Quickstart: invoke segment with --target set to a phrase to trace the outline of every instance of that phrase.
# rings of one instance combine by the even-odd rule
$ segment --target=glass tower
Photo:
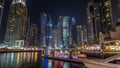
[[[42,13],[41,16],[41,31],[40,42],[42,47],[46,47],[51,48],[52,46],[52,23],[51,16],[44,13]]]
[[[69,43],[69,37],[70,33],[69,28],[69,17],[67,16],[60,16],[58,22],[58,30],[60,31],[57,31],[61,34],[58,35],[58,41],[59,39],[58,44],[59,42],[58,46],[62,48],[68,47]]]
[[[8,19],[7,26],[6,30],[5,41],[8,46],[8,47],[12,47],[16,46],[17,47],[24,46],[24,44],[26,36],[26,31],[27,17],[27,9],[25,5],[25,0],[13,0],[11,5],[10,8]]]
[[[89,27],[88,32],[88,36],[89,40],[92,40],[99,37],[99,33],[101,32],[105,35],[108,35],[110,30],[112,30],[113,27],[114,29],[114,24],[112,11],[112,7],[111,0],[92,0],[88,5],[87,9],[87,13],[88,25],[88,29]]]

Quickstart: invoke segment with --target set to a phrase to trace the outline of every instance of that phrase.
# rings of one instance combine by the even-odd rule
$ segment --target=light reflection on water
[[[79,64],[76,64],[64,62],[59,61],[55,60],[57,61],[53,60],[55,61],[51,60],[45,59],[42,58],[40,53],[38,52],[20,52],[16,53],[0,53],[0,68],[84,68],[83,65]]]

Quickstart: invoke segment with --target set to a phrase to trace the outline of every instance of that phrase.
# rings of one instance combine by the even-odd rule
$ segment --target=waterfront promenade
[[[77,59],[64,58],[54,57],[43,56],[41,57],[46,58],[56,60],[64,61],[68,62],[79,63],[84,65],[84,64],[81,60]]]
[[[4,53],[17,52],[41,52],[43,50],[0,50],[0,53]]]

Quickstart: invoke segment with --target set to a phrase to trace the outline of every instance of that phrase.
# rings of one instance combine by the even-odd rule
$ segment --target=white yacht
[[[89,68],[120,68],[120,54],[117,54],[117,55],[110,57],[106,59],[94,59],[82,60],[86,67]]]

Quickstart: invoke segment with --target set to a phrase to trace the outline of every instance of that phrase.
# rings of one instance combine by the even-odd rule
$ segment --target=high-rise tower
[[[44,13],[41,14],[41,20],[40,18],[41,22],[41,26],[40,24],[41,28],[40,26],[41,30],[40,35],[41,33],[40,38],[40,46],[42,47],[46,47],[45,36],[45,26],[44,26],[46,22],[47,18],[46,19],[47,15]]]
[[[58,27],[59,31],[58,32],[59,36],[58,34],[58,40],[60,40],[56,42],[59,42],[58,46],[61,47],[66,48],[64,47],[68,47],[69,43],[69,33],[70,35],[69,26],[69,17],[67,16],[60,16],[58,22]]]
[[[48,48],[52,46],[52,23],[51,16],[44,13],[42,13],[41,16],[41,34],[40,39],[41,41],[40,42],[42,47],[48,47]]]
[[[62,34],[61,35],[62,31],[62,27],[61,24],[62,20],[62,16],[59,16],[58,21],[57,28],[56,26],[57,34],[57,47],[60,48],[62,47],[62,38],[61,40]]]
[[[29,41],[27,42],[29,42],[29,46],[36,46],[37,44],[37,34],[38,28],[36,24],[31,23],[30,28],[30,32],[28,33],[30,33],[29,37]]]
[[[69,35],[71,35],[72,43],[72,45],[77,43],[77,30],[76,25],[77,27],[76,22],[74,17],[72,17],[70,23],[69,22],[70,28],[69,26],[70,31]]]
[[[9,47],[11,47],[18,46],[19,47],[24,45],[26,35],[26,31],[27,17],[27,9],[25,4],[25,0],[13,0],[11,5],[10,8],[8,19],[7,27],[6,32],[5,39],[6,45],[7,43]]]
[[[83,44],[83,33],[82,26],[80,25],[78,26],[77,27],[77,44],[78,46],[82,46]]]
[[[112,4],[111,0],[92,0],[88,5],[87,9],[87,13],[88,25],[88,36],[89,40],[92,40],[99,37],[99,33],[101,32],[106,35],[110,34],[109,33],[109,31],[111,31],[113,27],[114,29],[115,23],[113,19],[114,18],[113,15],[112,8]]]
[[[46,45],[48,48],[52,48],[52,23],[51,16],[49,15],[47,15],[47,21],[44,26],[45,26],[45,33]]]

